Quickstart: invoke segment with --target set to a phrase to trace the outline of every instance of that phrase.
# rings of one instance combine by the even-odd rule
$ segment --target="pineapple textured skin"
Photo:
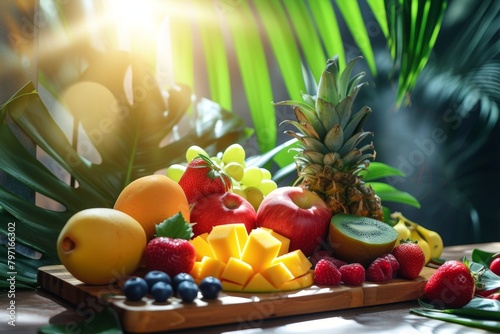
[[[292,124],[298,131],[285,130],[285,133],[297,139],[301,146],[294,158],[296,163],[298,176],[295,185],[309,189],[320,195],[331,209],[333,215],[340,213],[354,214],[382,220],[383,216],[380,198],[375,193],[372,188],[363,181],[360,172],[368,167],[371,161],[375,159],[376,153],[372,142],[366,143],[365,139],[374,133],[363,130],[363,126],[371,111],[368,106],[364,106],[358,111],[353,113],[352,109],[354,101],[360,89],[365,83],[360,82],[366,73],[361,72],[350,77],[355,63],[360,57],[352,59],[343,71],[339,70],[338,57],[328,60],[326,68],[318,82],[316,97],[303,93],[303,101],[285,101],[275,104],[292,106],[296,120],[286,120],[281,123]]]

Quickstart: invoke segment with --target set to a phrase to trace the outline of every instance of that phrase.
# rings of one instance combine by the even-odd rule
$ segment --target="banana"
[[[411,234],[409,229],[406,225],[404,219],[399,219],[398,222],[393,227],[398,233],[398,238],[396,242],[395,246],[399,245],[401,240],[405,240],[409,238]]]
[[[400,221],[404,221],[405,225],[411,230],[413,229],[415,231],[411,234],[413,239],[417,239],[420,243],[424,243],[419,240],[424,241],[429,247],[430,251],[430,258],[438,258],[441,256],[444,246],[443,241],[440,235],[436,232],[428,229],[410,220],[405,217],[399,212],[394,212],[391,217],[399,220],[397,226]],[[422,248],[426,248],[425,244]]]
[[[432,257],[431,254],[431,248],[427,241],[418,233],[416,229],[411,226],[410,228],[409,226],[410,234],[410,238],[414,240],[417,240],[418,244],[422,250],[424,254],[425,258],[425,265],[427,265],[430,261]]]
[[[444,246],[444,245],[443,241],[441,237],[437,232],[427,229],[420,225],[418,225],[416,229],[419,234],[427,241],[431,249],[431,257],[434,258],[438,258],[441,256]]]

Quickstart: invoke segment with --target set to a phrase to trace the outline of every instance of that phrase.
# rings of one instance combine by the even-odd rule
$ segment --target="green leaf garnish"
[[[496,255],[495,253],[487,252],[483,250],[476,248],[472,250],[472,254],[471,257],[472,261],[485,265],[485,266],[489,266],[489,265],[495,256]]]
[[[155,237],[167,237],[181,239],[189,240],[193,235],[192,229],[192,225],[187,222],[180,212],[171,217],[156,225],[156,230]]]
[[[482,298],[474,298],[471,302],[462,308],[456,309],[437,309],[431,305],[419,300],[419,304],[423,307],[410,309],[410,312],[430,318],[486,330],[496,332],[500,332],[500,302]]]

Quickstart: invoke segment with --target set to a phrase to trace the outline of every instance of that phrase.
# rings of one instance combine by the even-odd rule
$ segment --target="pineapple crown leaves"
[[[194,234],[192,231],[192,224],[188,223],[180,212],[166,219],[162,222],[156,225],[156,230],[155,237],[168,237],[176,239],[183,239],[187,240],[191,239]]]
[[[362,160],[365,167],[368,165],[363,161],[375,158],[375,151],[362,155],[363,151],[370,149],[373,150],[373,144],[367,145],[360,149],[356,149],[357,145],[368,136],[373,134],[362,129],[364,123],[371,112],[370,108],[366,106],[362,108],[356,113],[352,114],[352,106],[361,86],[366,83],[359,83],[366,73],[361,72],[351,77],[351,73],[356,62],[360,57],[352,59],[341,73],[340,71],[337,57],[328,60],[326,69],[322,74],[317,89],[316,97],[306,94],[302,94],[303,102],[290,100],[277,103],[275,105],[288,105],[293,106],[296,120],[284,120],[280,125],[286,123],[293,125],[299,132],[287,130],[285,133],[295,138],[303,144],[303,148],[317,152],[318,156],[316,160],[330,152],[339,152],[341,156],[349,154],[346,165],[349,170]]]

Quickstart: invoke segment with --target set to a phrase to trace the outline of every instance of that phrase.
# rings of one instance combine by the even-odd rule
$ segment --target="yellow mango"
[[[194,247],[196,251],[196,261],[200,261],[204,256],[215,257],[212,248],[208,243],[207,241],[208,233],[204,233],[206,234],[196,236],[196,237],[191,240],[190,241],[190,242]]]
[[[301,288],[306,288],[312,286],[314,283],[314,277],[312,269],[311,271],[309,271],[305,274],[301,276],[294,279],[296,281],[300,283]]]
[[[243,246],[246,242],[248,235],[244,224],[237,223],[239,224],[230,224],[214,226],[207,238],[208,243],[211,247],[214,253],[215,258],[226,263],[230,257],[240,258],[240,256]]]
[[[278,256],[288,253],[289,249],[290,241],[291,240],[282,235],[269,228],[261,227],[261,229],[262,229],[269,233],[279,240],[280,240],[281,244],[280,251],[279,249]]]
[[[194,263],[193,267],[190,272],[189,274],[195,279],[200,278],[201,264],[202,263],[198,261]]]
[[[291,252],[290,252],[283,255],[279,256],[272,261],[272,264],[283,263],[293,275],[295,278],[304,274],[312,267],[312,263],[308,259],[301,250],[296,250]]]
[[[229,281],[242,285],[244,285],[253,274],[254,273],[252,267],[248,264],[237,258],[231,257],[226,264],[224,270],[221,275],[221,279]]]
[[[225,267],[225,263],[217,259],[211,257],[205,256],[200,263],[201,265],[199,269],[199,277],[202,278],[209,276],[218,277],[219,278]],[[197,263],[196,261],[195,264]]]
[[[291,279],[293,280],[287,281],[278,286],[277,290],[284,291],[288,291],[301,289],[302,288],[300,284],[296,279]]]
[[[276,288],[267,280],[259,273],[257,273],[251,277],[249,281],[243,289],[244,292],[269,292],[276,291]]]
[[[294,279],[294,276],[282,262],[278,262],[278,263],[266,268],[259,273],[275,287],[278,287],[284,283],[293,279]]]
[[[258,228],[251,231],[242,251],[240,259],[251,265],[255,272],[259,272],[263,269],[268,267],[272,261],[277,255],[281,246],[281,242],[269,233],[261,229]]]
[[[222,286],[222,290],[227,291],[231,291],[235,292],[242,291],[243,287],[242,285],[229,281],[222,280],[221,283]]]

